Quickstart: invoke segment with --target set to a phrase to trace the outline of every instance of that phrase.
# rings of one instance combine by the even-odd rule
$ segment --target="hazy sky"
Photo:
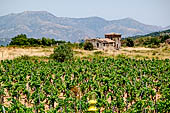
[[[112,20],[124,18],[129,17],[137,20],[143,23],[147,24],[163,26],[167,26],[170,25],[170,0],[0,0],[0,16],[5,15],[11,13],[17,13],[25,11],[47,11],[59,17],[82,17],[97,16],[105,18],[107,20]]]

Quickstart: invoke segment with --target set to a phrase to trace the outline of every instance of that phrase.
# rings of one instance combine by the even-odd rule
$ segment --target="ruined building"
[[[108,49],[118,49],[116,50],[120,49],[121,45],[121,41],[120,43],[121,38],[121,34],[115,33],[107,33],[106,35],[105,33],[105,38],[98,38],[86,39],[86,42],[89,42],[93,44],[94,49],[103,49],[101,50]]]

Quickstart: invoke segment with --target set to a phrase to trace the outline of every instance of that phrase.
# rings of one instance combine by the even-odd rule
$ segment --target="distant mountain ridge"
[[[62,40],[74,42],[84,38],[87,37],[104,37],[104,34],[107,33],[112,32],[121,33],[123,37],[138,35],[141,35],[157,31],[160,31],[167,28],[164,28],[159,26],[147,25],[130,18],[126,18],[118,20],[113,20],[109,21],[99,17],[77,18],[57,17],[50,13],[46,11],[23,11],[25,12],[13,14],[14,13],[3,16],[0,16],[0,38],[11,38],[19,34],[24,33],[22,34],[27,34],[28,37],[40,38],[45,37],[53,38],[57,40]]]

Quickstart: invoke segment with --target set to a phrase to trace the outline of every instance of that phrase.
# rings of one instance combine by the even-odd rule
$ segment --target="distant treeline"
[[[121,40],[121,45],[123,46],[134,47],[132,46],[148,47],[155,48],[160,47],[161,43],[165,43],[166,40],[170,38],[170,29],[168,30],[161,31],[159,32],[155,32],[144,35],[140,35],[131,37],[125,38]]]
[[[166,34],[170,34],[170,29],[166,30],[157,32],[150,33],[145,35],[139,35],[131,37],[129,38],[138,39],[136,38],[146,37],[150,37],[148,36],[152,37],[156,37],[159,36],[163,34],[166,35]]]
[[[67,43],[64,41],[57,41],[54,39],[53,39],[42,37],[42,39],[28,38],[27,37],[25,34],[22,34],[18,35],[11,39],[11,43],[10,41],[9,45],[25,46],[42,46],[40,45],[45,46],[50,46],[63,43]]]
[[[161,43],[166,43],[164,42],[168,39],[170,39],[170,35],[164,35],[160,36],[148,36],[136,38],[128,38],[121,40],[121,45],[123,46],[134,47],[132,46],[146,47],[155,48],[160,47]]]

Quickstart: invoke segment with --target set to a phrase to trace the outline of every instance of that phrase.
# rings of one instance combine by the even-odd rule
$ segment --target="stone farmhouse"
[[[86,39],[86,42],[89,42],[93,44],[94,49],[103,49],[101,50],[110,49],[115,49],[119,50],[121,46],[121,41],[120,43],[121,38],[121,34],[115,33],[107,33],[106,35],[105,33],[105,38],[98,38]]]

